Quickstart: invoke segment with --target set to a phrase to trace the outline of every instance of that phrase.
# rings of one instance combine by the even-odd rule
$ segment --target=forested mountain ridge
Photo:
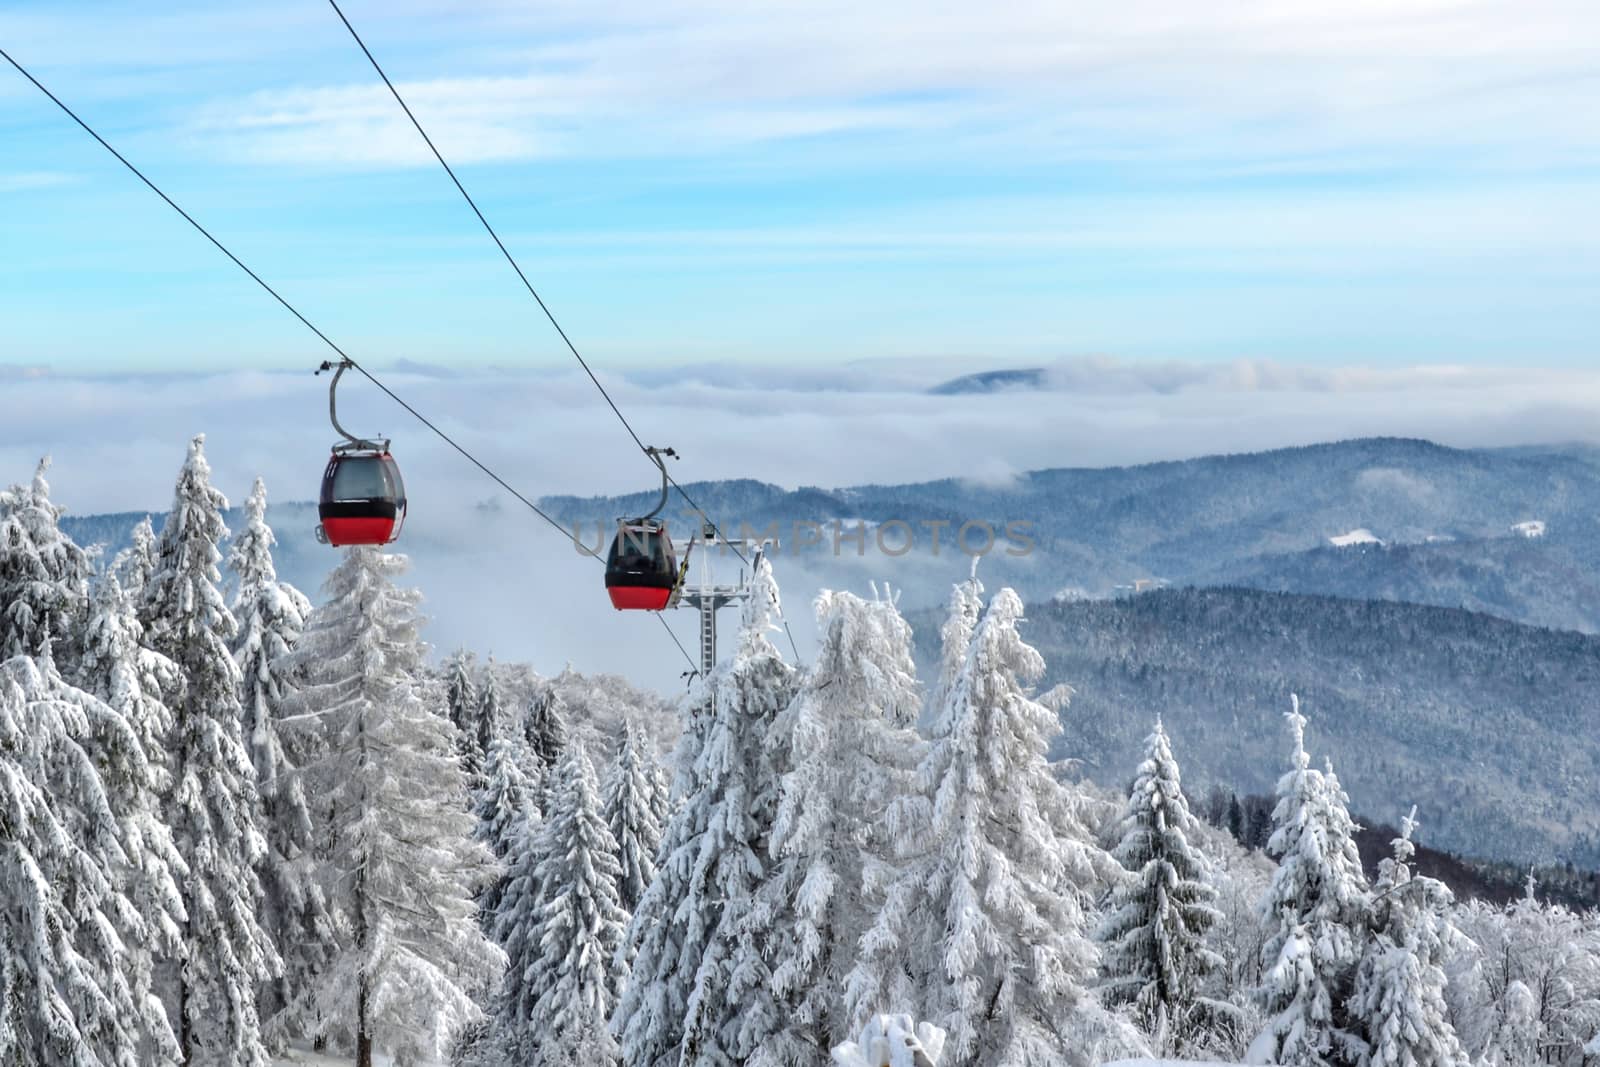
[[[1229,584],[1469,607],[1536,624],[1600,631],[1600,485],[1600,452],[1586,446],[1461,450],[1412,439],[1378,438],[1107,469],[1064,468],[1029,472],[997,483],[955,478],[898,486],[869,485],[833,490],[806,486],[792,491],[750,480],[692,484],[686,488],[729,534],[772,527],[791,543],[799,538],[794,522],[908,522],[917,532],[918,553],[931,551],[931,523],[944,523],[940,557],[951,557],[954,533],[967,521],[1029,523],[1035,549],[1024,557],[1008,556],[1003,542],[984,562],[991,580],[1013,585],[1035,602],[1063,591],[1102,597],[1141,580],[1186,584]],[[607,498],[547,497],[541,502],[564,520],[591,526],[654,507],[653,493]],[[925,585],[910,567],[879,558],[879,575],[905,586],[913,604],[938,600],[947,575]],[[852,575],[861,565],[849,540],[831,565],[831,535],[811,554],[820,566]],[[681,535],[699,525],[675,497],[667,509]],[[1378,542],[1334,548],[1333,540],[1357,530],[1368,530]]]
[[[1281,770],[1281,722],[1292,691],[1303,699],[1316,752],[1331,758],[1356,809],[1393,821],[1415,803],[1433,845],[1465,855],[1520,861],[1570,859],[1582,866],[1600,862],[1600,809],[1593,801],[1600,774],[1600,713],[1593,696],[1600,681],[1600,638],[1519,625],[1478,613],[1406,604],[1215,588],[1168,590],[1112,600],[1031,605],[1024,631],[1049,664],[1042,688],[1064,683],[1074,688],[1056,753],[1081,760],[1088,776],[1119,789],[1134,769],[1149,721],[1159,713],[1184,753],[1189,784],[1199,791],[1216,782],[1236,791],[1268,793]],[[935,616],[914,618],[923,657],[934,655]]]
[[[983,564],[989,582],[1011,584],[1035,603],[1062,593],[1103,598],[1138,582],[1222,585],[1423,603],[1484,611],[1521,622],[1600,633],[1600,451],[1583,445],[1461,451],[1411,439],[1380,438],[1120,468],[1043,470],[989,482],[951,478],[916,484],[786,488],[750,479],[685,484],[688,492],[728,533],[776,533],[788,558],[810,537],[822,542],[803,552],[820,585],[860,588],[868,578],[889,581],[903,591],[908,606],[932,606],[962,569],[956,534],[969,520],[989,523],[1001,536]],[[545,496],[539,503],[593,547],[619,516],[642,514],[656,505],[655,490],[617,497]],[[286,502],[271,508],[288,577],[314,590],[325,554],[311,537],[316,521],[313,504]],[[120,550],[139,515],[66,515],[61,524],[79,543]],[[917,540],[911,556],[881,555],[870,533],[863,556],[849,536],[861,521],[874,525],[897,520],[909,524]],[[419,563],[470,550],[430,527],[421,508],[425,487],[418,485],[418,519],[407,528],[407,546]],[[675,494],[666,511],[676,538],[685,538],[701,524]],[[1024,557],[1006,554],[1005,523],[1020,523],[1035,546]],[[1335,547],[1332,540],[1361,529],[1378,541]],[[933,525],[941,523],[939,557],[932,557]],[[891,530],[885,537],[896,548],[905,532]],[[835,553],[833,523],[845,527]]]

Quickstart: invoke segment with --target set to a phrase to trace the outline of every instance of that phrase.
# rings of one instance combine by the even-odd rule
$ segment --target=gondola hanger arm
[[[338,361],[323,361],[315,373],[317,375],[330,370],[334,371],[334,375],[330,382],[329,401],[330,419],[334,428],[346,441],[334,446],[335,452],[351,450],[384,452],[388,451],[390,442],[386,439],[380,442],[362,438],[352,434],[341,425],[337,417],[336,396],[337,387],[344,372],[355,365],[350,359],[346,358]]]

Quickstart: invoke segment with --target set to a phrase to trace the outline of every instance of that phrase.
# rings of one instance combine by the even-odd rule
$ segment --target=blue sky
[[[349,1],[348,12],[583,349],[604,367],[647,367],[694,361],[791,363],[930,356],[1013,363],[1095,354],[1130,360],[1585,366],[1594,356],[1600,297],[1600,12],[1580,0],[1474,3],[1433,0],[1249,3],[873,0],[446,3]],[[322,0],[162,4],[13,1],[0,10],[0,42],[360,359],[470,366],[550,367],[567,357]],[[0,362],[74,372],[305,367],[324,357],[313,340],[8,68],[0,80]]]

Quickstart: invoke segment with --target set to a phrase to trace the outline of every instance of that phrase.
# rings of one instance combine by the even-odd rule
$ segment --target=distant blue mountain
[[[310,593],[318,589],[335,559],[329,549],[315,541],[313,531],[318,522],[316,504],[293,501],[269,504],[267,518],[277,539],[274,557],[279,577]],[[130,544],[133,529],[148,513],[158,536],[166,520],[166,514],[140,512],[76,515],[69,512],[61,517],[60,526],[75,542],[85,547],[99,546],[106,558],[110,558]],[[232,507],[222,514],[229,531],[238,531],[245,522],[242,508]]]
[[[1048,371],[1044,368],[1027,368],[990,371],[971,374],[959,377],[933,387],[927,392],[938,395],[983,394],[1009,389],[1035,389],[1044,385]]]
[[[1520,621],[1600,632],[1600,452],[1586,446],[1475,450],[1451,449],[1420,440],[1385,438],[1119,468],[1037,470],[998,486],[954,478],[910,485],[788,489],[749,480],[691,484],[688,492],[728,531],[777,527],[793,549],[794,522],[907,522],[918,532],[920,552],[908,559],[856,558],[848,541],[835,559],[830,544],[808,552],[808,562],[845,584],[876,576],[903,584],[910,605],[942,600],[947,579],[964,572],[963,560],[948,550],[952,533],[968,521],[1031,523],[1036,550],[1022,559],[995,552],[980,567],[990,584],[1010,583],[1035,602],[1065,591],[1092,597],[1112,596],[1137,585],[1236,584],[1276,590],[1400,600],[1487,611]],[[592,525],[653,507],[653,493],[608,498],[548,497],[542,503],[563,519]],[[941,566],[928,558],[932,523],[945,523]],[[681,535],[699,523],[676,499],[669,513]],[[1335,541],[1358,530],[1371,531],[1374,542],[1335,548]],[[1543,536],[1529,538],[1516,529],[1529,521],[1542,523]]]
[[[1154,585],[1235,585],[1268,590],[1411,602],[1482,611],[1520,622],[1600,633],[1600,451],[1586,446],[1461,450],[1409,439],[1364,439],[1300,448],[1108,469],[1067,468],[1032,472],[1000,485],[952,478],[917,484],[788,489],[748,479],[687,484],[688,493],[728,532],[777,532],[787,557],[820,533],[822,544],[804,550],[805,563],[820,581],[855,589],[876,578],[901,587],[908,607],[942,602],[949,582],[966,571],[966,558],[952,544],[963,523],[1025,523],[1036,548],[1026,556],[1008,556],[1003,537],[979,569],[990,585],[1011,584],[1033,602],[1063,594],[1103,598]],[[269,515],[280,540],[280,571],[305,589],[317,589],[331,556],[310,537],[316,521],[314,504],[275,502]],[[592,544],[610,522],[654,507],[653,491],[618,497],[547,496],[540,503],[566,525],[580,524]],[[62,524],[79,543],[121,548],[139,514],[74,516],[69,512]],[[470,551],[469,546],[427,540],[420,527],[406,532],[406,548],[417,560]],[[904,558],[880,555],[874,542],[880,525],[889,544],[905,536],[895,521],[909,525],[917,548]],[[666,514],[681,539],[701,522],[675,496]],[[862,520],[870,524],[867,551],[858,555],[854,537]],[[936,559],[930,542],[936,526],[942,542]],[[1541,536],[1524,535],[1535,521]],[[976,526],[968,542],[982,543]],[[230,527],[243,520],[231,510]]]

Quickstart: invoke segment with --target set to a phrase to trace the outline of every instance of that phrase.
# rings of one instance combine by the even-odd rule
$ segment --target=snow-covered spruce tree
[[[973,557],[969,578],[954,585],[948,603],[946,618],[940,629],[941,645],[940,673],[929,705],[930,715],[929,735],[934,736],[948,736],[949,724],[946,718],[954,706],[950,696],[965,666],[973,635],[984,608],[983,587],[977,576],[978,557]]]
[[[616,843],[605,824],[594,771],[582,747],[572,746],[560,765],[538,871],[541,898],[538,927],[540,965],[530,984],[536,995],[528,1030],[537,1040],[537,1057],[529,1062],[558,1067],[580,1064],[616,1065],[618,1050],[607,1026],[617,998],[618,976],[615,963],[629,917],[618,903]]]
[[[529,750],[542,766],[547,778],[553,778],[553,773],[564,757],[564,750],[570,741],[565,711],[559,694],[553,685],[545,683],[538,686],[523,716],[523,733]]]
[[[1249,1063],[1287,1063],[1314,1067],[1357,1063],[1365,1048],[1358,1026],[1347,1010],[1370,913],[1370,897],[1354,841],[1355,827],[1348,813],[1346,797],[1329,775],[1312,769],[1304,745],[1305,718],[1300,713],[1297,695],[1287,719],[1292,742],[1291,769],[1279,779],[1268,852],[1279,864],[1260,909],[1270,934],[1262,952],[1266,975],[1260,995],[1269,1022],[1249,1050]]]
[[[473,729],[472,744],[480,767],[486,758],[492,741],[501,734],[506,713],[499,674],[499,667],[491,654],[484,666],[477,712],[472,724]]]
[[[93,754],[81,741],[128,760],[113,772],[138,771],[138,742],[125,722],[103,702],[66,683],[55,669],[47,640],[37,660],[18,656],[0,664],[0,843],[0,943],[6,947],[0,958],[0,1062],[53,1067],[133,1067],[174,1063],[175,1042],[159,1040],[159,1018],[140,1018],[147,1005],[142,1000],[119,934],[138,918],[122,889],[129,859],[123,847],[125,829],[102,785]]]
[[[153,1064],[177,1062],[178,1044],[155,984],[157,959],[182,959],[185,914],[178,883],[187,869],[162,814],[162,799],[172,780],[165,764],[165,743],[173,721],[163,695],[181,691],[177,667],[168,658],[142,646],[143,632],[130,601],[113,574],[107,574],[94,587],[80,666],[80,684],[116,714],[92,722],[84,745],[98,766],[108,805],[120,827],[120,852],[112,875],[129,907],[110,916],[122,945],[122,965],[134,1006],[128,1021],[132,1028],[142,1028],[133,1050],[135,1062]]]
[[[603,815],[617,847],[619,904],[631,917],[655,875],[655,859],[663,831],[656,808],[658,764],[648,742],[626,721],[621,745],[605,781]]]
[[[524,823],[537,812],[539,783],[530,782],[523,769],[524,760],[520,741],[512,735],[492,741],[489,748],[484,787],[478,791],[474,808],[477,821],[474,837],[489,849],[499,866],[493,879],[483,887],[479,897],[480,915],[488,930],[498,910],[507,879],[506,867],[514,850],[522,840]]]
[[[219,543],[227,532],[221,516],[227,500],[211,484],[201,435],[192,439],[161,538],[157,566],[145,589],[145,613],[153,646],[178,665],[186,689],[176,706],[169,750],[173,781],[167,801],[167,820],[188,870],[182,881],[187,956],[176,976],[179,1039],[187,1063],[259,1067],[269,1062],[256,1006],[261,987],[279,972],[279,959],[269,934],[258,922],[264,896],[256,868],[265,860],[266,844],[257,821],[259,807],[252,764],[242,738],[238,670],[227,646],[238,627],[218,588]]]
[[[1534,1062],[1529,1050],[1538,1049],[1551,1064],[1579,1065],[1600,1031],[1600,942],[1591,920],[1559,904],[1538,901],[1531,875],[1526,893],[1504,908],[1477,899],[1455,909],[1453,917],[1468,941],[1452,956],[1446,993],[1455,1028],[1474,1062],[1503,1067]]]
[[[317,734],[282,723],[293,690],[286,661],[311,611],[309,600],[293,586],[278,580],[272,555],[275,538],[266,521],[266,489],[258,477],[245,504],[245,526],[233,539],[228,564],[239,580],[231,609],[240,625],[232,647],[239,674],[243,734],[255,771],[267,855],[260,871],[265,897],[261,920],[279,949],[283,969],[263,1008],[271,1014],[267,1031],[270,1045],[280,1052],[289,1038],[310,1031],[312,1025],[287,1008],[295,1002],[291,991],[302,988],[324,967],[334,948],[334,928],[326,903],[320,863],[314,853],[314,819],[298,768],[317,754]]]
[[[1180,771],[1163,725],[1158,719],[1137,772],[1120,825],[1122,836],[1112,855],[1133,877],[1116,885],[1097,937],[1102,946],[1102,998],[1112,1006],[1127,1005],[1160,1054],[1186,1053],[1192,1036],[1206,1023],[1198,993],[1208,974],[1222,965],[1222,959],[1205,944],[1206,932],[1221,918],[1213,906],[1216,893],[1208,882],[1205,858],[1189,839],[1196,827],[1182,790]]]
[[[45,474],[51,461],[42,459],[29,486],[14,485],[0,494],[0,658],[39,654],[49,642],[58,661],[70,668],[76,664],[76,639],[86,610],[89,564],[85,553],[60,530],[57,522],[63,509],[51,503]]]
[[[915,676],[910,627],[887,596],[870,602],[848,593],[823,592],[815,604],[821,637],[819,651],[797,694],[776,722],[777,750],[791,752],[790,766],[780,781],[780,800],[769,846],[771,868],[740,931],[741,950],[734,969],[733,994],[747,1004],[740,1021],[740,1046],[750,1067],[806,1067],[825,1062],[831,1048],[846,1041],[855,1029],[844,1015],[839,996],[871,917],[866,894],[886,880],[884,867],[893,847],[886,820],[894,798],[912,791],[921,746],[914,728],[922,700]]]
[[[1521,980],[1514,978],[1506,988],[1498,1025],[1484,1062],[1493,1067],[1523,1067],[1539,1062],[1539,1038],[1541,1029],[1537,998],[1532,990]]]
[[[675,803],[671,775],[653,742],[649,742],[649,752],[650,760],[648,782],[650,787],[649,806],[655,817],[657,825],[661,827],[663,833],[675,809]],[[657,856],[660,856],[658,844]]]
[[[903,832],[907,856],[862,944],[862,958],[846,984],[851,1010],[871,1012],[875,1005],[901,1004],[949,1031],[943,1062],[954,1067],[999,1063],[1036,1067],[1089,1062],[1094,1053],[1075,1031],[1102,1023],[1083,987],[1097,965],[1097,951],[1085,932],[1087,897],[1099,875],[1114,870],[1114,861],[1095,844],[1081,798],[1056,781],[1046,761],[1048,743],[1061,727],[1054,713],[1029,698],[1022,684],[1043,672],[1043,660],[1016,632],[1024,610],[1015,592],[1004,588],[992,601],[975,630],[964,664],[949,689],[950,706],[934,715],[940,727],[918,771],[922,796],[910,798],[894,822]]]
[[[514,837],[496,913],[492,918],[491,936],[508,957],[504,977],[495,1000],[491,1032],[477,1042],[477,1057],[469,1062],[498,1065],[525,1061],[531,1057],[537,1035],[530,1035],[529,1026],[540,990],[537,981],[544,965],[539,928],[543,889],[539,873],[546,845],[544,822],[538,809],[528,806],[525,817],[511,828]]]
[[[832,1050],[832,1061],[841,1067],[938,1067],[946,1036],[942,1030],[927,1023],[915,1023],[909,1015],[892,1016],[880,1015],[871,1018],[855,1040],[841,1044]]]
[[[156,540],[150,516],[146,515],[133,528],[130,535],[130,545],[118,553],[112,562],[110,570],[117,578],[125,593],[135,605],[143,603],[143,591],[156,566],[157,556]]]
[[[657,872],[629,926],[628,941],[635,962],[612,1024],[621,1037],[622,1061],[632,1067],[719,1067],[743,1062],[733,1029],[746,1007],[730,996],[729,977],[736,930],[754,892],[764,879],[783,756],[772,745],[773,722],[794,693],[795,675],[768,638],[778,611],[778,591],[768,560],[756,566],[735,651],[702,685],[690,708],[687,726],[678,746],[674,812],[665,829]]]
[[[1413,874],[1409,865],[1416,851],[1411,839],[1416,825],[1414,808],[1402,821],[1401,836],[1393,841],[1393,855],[1383,861],[1373,891],[1373,931],[1366,944],[1357,975],[1351,1012],[1363,1027],[1367,1043],[1359,1067],[1464,1067],[1469,1061],[1449,1021],[1444,992],[1446,980],[1442,965],[1448,946],[1457,937],[1448,915],[1453,899],[1448,887],[1434,879]]]
[[[931,971],[927,962],[911,960],[900,938],[900,927],[921,903],[918,878],[932,867],[932,840],[927,828],[932,817],[933,789],[936,783],[926,776],[937,769],[925,750],[914,789],[896,800],[888,814],[894,861],[903,870],[882,887],[876,913],[845,986],[845,1007],[848,1017],[860,1025],[892,1006],[923,1006],[923,981]],[[933,694],[923,716],[926,735],[936,743],[949,740],[954,706],[950,698],[964,670],[974,633],[984,607],[983,588],[976,575],[978,560],[974,558],[969,578],[953,586],[941,630],[941,666]]]
[[[445,687],[447,712],[455,731],[456,747],[469,783],[475,786],[480,784],[485,753],[478,749],[477,726],[480,696],[474,675],[476,669],[475,658],[471,652],[459,649],[445,660],[442,670]]]
[[[479,929],[474,893],[493,873],[493,856],[472,837],[475,823],[443,698],[424,671],[425,646],[420,637],[419,594],[394,585],[406,559],[361,547],[349,550],[325,583],[326,603],[314,612],[290,660],[302,681],[296,709],[321,717],[329,748],[312,779],[330,813],[330,839],[324,844],[333,876],[330,904],[350,935],[303,993],[320,1036],[354,1043],[358,1067],[371,1067],[374,1049],[387,1049],[400,1067],[438,1058],[454,1033],[482,1016],[470,993],[496,979],[504,958]]]

